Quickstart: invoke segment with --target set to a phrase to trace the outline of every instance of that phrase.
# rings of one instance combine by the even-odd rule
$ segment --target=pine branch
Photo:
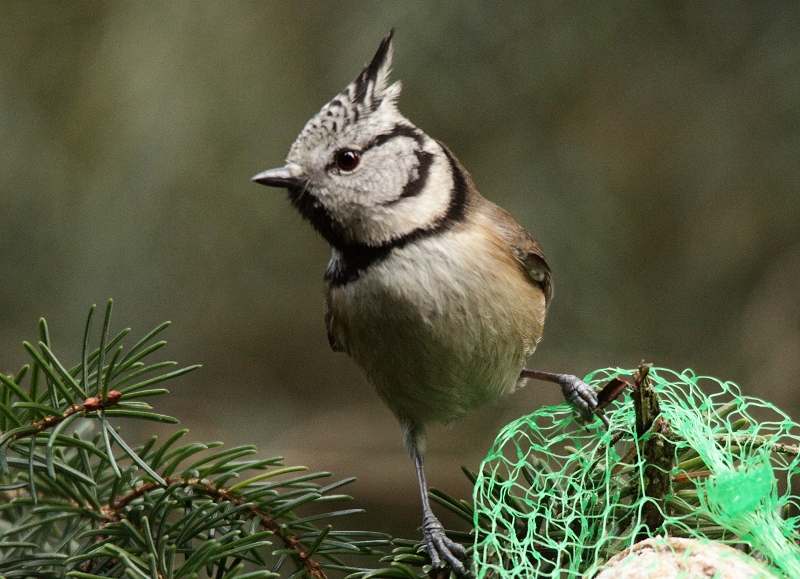
[[[178,477],[165,478],[166,486],[156,482],[147,483],[140,486],[114,501],[113,505],[109,505],[103,508],[101,512],[111,522],[119,521],[124,516],[120,514],[131,502],[147,493],[173,485],[185,487],[192,487],[215,500],[220,501],[226,501],[236,505],[245,507],[244,511],[250,516],[259,520],[263,528],[268,530],[281,539],[286,548],[296,552],[305,569],[313,578],[322,579],[326,577],[321,565],[311,557],[309,551],[295,535],[285,533],[282,528],[270,514],[261,510],[254,504],[248,502],[240,495],[233,493],[227,489],[218,487],[207,481],[194,478],[186,480]]]
[[[160,325],[126,351],[124,341],[130,330],[110,335],[111,301],[103,319],[99,348],[89,349],[93,307],[86,325],[80,363],[69,369],[55,356],[46,322],[41,319],[39,347],[23,344],[32,361],[13,376],[0,375],[0,538],[0,576],[6,579],[37,577],[47,578],[156,577],[165,579],[195,576],[203,567],[210,577],[264,579],[281,575],[293,578],[323,579],[329,569],[347,573],[371,573],[374,569],[349,566],[338,555],[382,556],[376,548],[392,544],[386,534],[364,531],[335,531],[330,523],[335,518],[356,513],[361,509],[347,509],[304,516],[295,513],[307,505],[351,499],[335,492],[355,479],[347,479],[323,486],[316,482],[331,473],[307,473],[286,477],[306,467],[284,467],[281,458],[249,458],[258,451],[251,446],[215,450],[221,443],[179,443],[188,432],[180,429],[160,443],[154,436],[138,447],[130,444],[110,418],[175,423],[176,419],[156,413],[140,398],[168,394],[167,389],[153,387],[196,369],[196,365],[169,371],[175,362],[149,362],[151,356],[166,344],[155,339],[169,324]],[[268,550],[270,536],[278,539],[281,548]],[[244,564],[251,564],[258,570],[244,573]]]

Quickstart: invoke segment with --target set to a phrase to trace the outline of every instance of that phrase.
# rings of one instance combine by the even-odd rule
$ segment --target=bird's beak
[[[288,166],[267,170],[252,177],[252,181],[265,185],[275,187],[282,187],[286,188],[298,185],[302,179],[298,174],[301,171],[292,171],[300,168],[289,164]]]

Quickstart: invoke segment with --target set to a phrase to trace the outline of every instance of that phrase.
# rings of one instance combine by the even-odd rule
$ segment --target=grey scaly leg
[[[428,548],[433,568],[438,567],[442,559],[449,563],[456,574],[461,577],[468,577],[468,573],[463,563],[467,558],[466,552],[463,546],[449,539],[445,534],[444,528],[432,511],[429,502],[422,454],[415,448],[413,453],[420,490],[423,509],[423,535]]]

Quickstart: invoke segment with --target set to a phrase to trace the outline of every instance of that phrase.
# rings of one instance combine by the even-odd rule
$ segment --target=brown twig
[[[670,492],[671,476],[675,455],[675,445],[671,442],[669,424],[660,414],[660,406],[657,394],[651,384],[648,375],[652,364],[641,363],[634,377],[634,389],[633,396],[636,418],[636,435],[641,441],[645,433],[651,433],[643,442],[641,451],[644,461],[644,484],[642,490],[643,495],[651,499],[642,505],[642,519],[651,535],[664,524],[663,505],[664,497]],[[641,532],[637,537],[637,541],[647,537],[647,533]]]
[[[747,444],[753,447],[758,447],[769,446],[771,451],[792,456],[796,456],[800,455],[800,448],[795,445],[790,445],[782,443],[775,443],[769,437],[756,436],[752,437],[744,436],[717,435],[713,438],[715,442],[725,445],[732,442],[738,444],[743,445]],[[673,442],[681,442],[686,439],[671,431],[668,438]]]
[[[706,479],[712,476],[713,472],[710,470],[703,470],[701,471],[697,471],[677,474],[673,479],[673,484],[683,484],[689,482],[693,480],[699,480]]]
[[[82,404],[70,406],[63,414],[52,416],[48,416],[41,420],[32,422],[31,425],[37,429],[21,432],[12,437],[12,440],[16,440],[36,434],[55,426],[76,413],[86,413],[105,409],[118,404],[123,394],[115,389],[108,392],[105,400],[99,397],[92,397],[85,399]]]
[[[798,446],[772,442],[769,438],[761,437],[760,436],[751,438],[746,436],[733,436],[719,435],[714,437],[715,441],[723,443],[731,442],[735,442],[739,444],[747,444],[759,447],[769,445],[771,450],[780,454],[787,454],[791,456],[797,456],[800,452]]]

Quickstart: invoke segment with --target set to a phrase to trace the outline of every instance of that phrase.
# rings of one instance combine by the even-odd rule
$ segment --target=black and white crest
[[[305,148],[313,148],[326,133],[346,134],[349,128],[373,113],[382,105],[395,109],[394,102],[401,92],[401,85],[400,81],[388,86],[393,54],[393,41],[394,29],[382,41],[372,60],[364,67],[355,80],[321,109],[306,125],[293,146],[293,151]]]
[[[382,41],[372,60],[362,71],[351,85],[347,87],[353,104],[369,107],[373,110],[381,102],[375,103],[374,99],[383,96],[390,71],[393,53],[393,46],[392,42],[394,31],[393,29]],[[366,102],[369,96],[371,101]]]

